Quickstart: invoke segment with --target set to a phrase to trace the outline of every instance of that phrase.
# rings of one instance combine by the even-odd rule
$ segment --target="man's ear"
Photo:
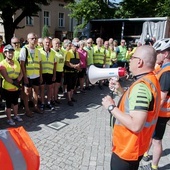
[[[143,66],[144,62],[142,59],[139,59],[138,62],[138,67],[141,68]]]
[[[165,58],[166,58],[170,59],[170,52],[166,51],[164,52]]]

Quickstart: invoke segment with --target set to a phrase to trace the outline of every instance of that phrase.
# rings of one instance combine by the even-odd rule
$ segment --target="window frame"
[[[58,22],[59,28],[64,28],[65,26],[65,13],[63,12],[59,12],[58,15]],[[63,14],[63,17],[61,19],[60,14]],[[62,24],[61,25],[61,23],[62,23]]]
[[[45,10],[43,12],[43,24],[49,26],[51,26],[51,22],[50,17],[51,19],[50,12],[51,11]],[[45,13],[48,13],[48,16],[45,16]]]
[[[33,16],[29,17],[31,16],[26,16],[25,18],[26,26],[33,26],[34,24],[34,17]]]

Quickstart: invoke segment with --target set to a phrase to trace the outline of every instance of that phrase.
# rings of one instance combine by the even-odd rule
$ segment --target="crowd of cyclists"
[[[128,62],[135,49],[130,45],[127,49],[126,43],[124,39],[121,40],[119,45],[118,41],[111,38],[108,40],[103,41],[99,36],[94,43],[92,38],[81,40],[77,38],[70,40],[64,37],[62,43],[60,39],[48,37],[43,38],[39,37],[39,39],[35,33],[28,33],[26,43],[21,45],[20,39],[14,36],[11,40],[11,44],[3,45],[3,39],[1,35],[0,40],[0,53],[1,93],[1,99],[5,100],[5,111],[7,115],[7,123],[10,125],[15,125],[15,121],[22,121],[22,118],[18,114],[18,101],[20,100],[19,105],[24,107],[26,116],[33,117],[33,113],[37,113],[42,114],[46,108],[54,110],[56,104],[61,104],[58,94],[61,91],[67,94],[68,105],[73,107],[76,100],[73,95],[78,90],[82,93],[86,93],[86,90],[91,90],[90,83],[87,74],[89,66],[94,65],[99,68],[103,68],[128,67]],[[107,85],[107,81],[102,80],[98,82],[99,89],[103,90],[103,85]],[[13,120],[11,116],[11,109],[13,109],[14,115]],[[29,109],[31,104],[33,105],[33,110]]]

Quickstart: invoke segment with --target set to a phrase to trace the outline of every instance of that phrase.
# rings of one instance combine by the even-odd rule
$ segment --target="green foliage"
[[[77,26],[78,29],[80,29],[84,28],[87,23],[92,19],[100,19],[109,18],[113,18],[116,6],[115,8],[109,8],[107,4],[102,0],[82,0],[75,2],[71,2],[65,7],[71,11],[71,14],[69,15],[71,18],[75,18],[77,21],[83,18],[85,22]]]
[[[47,25],[44,25],[42,29],[42,38],[47,37],[51,36],[50,35],[49,30]]]
[[[119,8],[118,9],[115,13],[115,17],[118,18],[125,18],[147,17],[161,17],[170,16],[170,5],[169,0],[123,0],[120,4]]]

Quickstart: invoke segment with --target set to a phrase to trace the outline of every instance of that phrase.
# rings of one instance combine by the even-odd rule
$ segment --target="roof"
[[[151,18],[126,18],[112,19],[94,19],[89,22],[91,22],[106,21],[106,22],[109,21],[161,21],[170,20],[170,18],[168,17],[153,17]]]

